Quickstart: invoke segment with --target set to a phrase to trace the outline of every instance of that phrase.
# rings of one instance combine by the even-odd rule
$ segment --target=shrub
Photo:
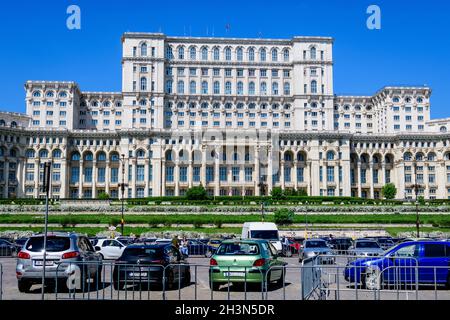
[[[218,227],[218,229],[222,228],[223,222],[223,220],[219,218],[218,218],[214,220],[214,223],[217,229]]]
[[[382,194],[385,199],[389,200],[394,199],[397,193],[397,190],[394,184],[393,183],[389,183],[382,187]]]
[[[207,200],[208,198],[206,190],[202,185],[194,187],[193,187],[187,190],[186,193],[186,198],[189,200]]]
[[[114,217],[110,219],[110,226],[116,226],[120,224],[121,223],[121,219],[116,217]]]
[[[105,192],[101,192],[103,193],[99,193],[97,196],[97,199],[102,200],[109,200],[110,198],[109,194]]]
[[[274,187],[271,192],[271,196],[273,200],[281,200],[286,198],[286,196],[283,191],[281,187]]]
[[[292,224],[294,221],[294,212],[285,208],[284,208],[276,211],[274,215],[274,220],[276,224],[281,225],[285,225]]]
[[[202,228],[203,224],[202,222],[198,221],[194,221],[193,225],[194,225],[195,228]]]

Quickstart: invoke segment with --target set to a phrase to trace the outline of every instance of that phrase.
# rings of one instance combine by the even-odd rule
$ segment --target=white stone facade
[[[0,197],[39,197],[43,163],[51,159],[53,163],[51,196],[63,198],[94,198],[102,191],[119,198],[123,170],[127,190],[125,197],[181,195],[190,187],[201,184],[213,195],[251,195],[268,194],[276,185],[286,189],[304,189],[311,195],[381,197],[381,187],[388,182],[396,183],[399,198],[410,198],[414,196],[413,184],[420,183],[419,194],[427,198],[448,198],[450,194],[450,150],[449,119],[430,120],[430,87],[385,87],[372,96],[335,96],[333,86],[333,39],[321,37],[296,37],[286,40],[167,37],[163,34],[127,33],[123,35],[122,92],[82,92],[75,82],[28,81],[25,85],[27,116],[18,115],[14,126],[9,119],[14,115],[0,113],[0,182]]]

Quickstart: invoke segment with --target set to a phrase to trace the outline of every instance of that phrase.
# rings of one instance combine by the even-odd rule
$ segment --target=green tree
[[[187,190],[186,193],[186,198],[190,200],[207,200],[208,198],[206,190],[202,185],[194,187],[193,187]]]
[[[304,197],[308,196],[307,190],[303,188],[302,188],[298,190],[297,193],[298,196],[302,196]]]
[[[397,189],[393,183],[389,183],[382,187],[382,194],[384,198],[389,200],[394,199],[395,199],[397,193]]]
[[[285,198],[285,195],[281,187],[274,187],[271,192],[271,196],[273,200],[280,200]]]
[[[284,208],[276,211],[274,215],[274,220],[276,224],[281,225],[285,225],[292,224],[294,221],[294,212],[285,208]]]
[[[104,200],[108,200],[110,198],[109,194],[105,192],[102,192],[97,195],[97,199]]]

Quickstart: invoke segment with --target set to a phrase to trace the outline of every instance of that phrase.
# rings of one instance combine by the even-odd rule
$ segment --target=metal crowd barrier
[[[0,302],[3,298],[3,266],[4,265],[0,264]]]
[[[12,248],[8,246],[0,246],[0,257],[3,258],[9,258],[16,257],[17,253],[17,252],[16,248]]]

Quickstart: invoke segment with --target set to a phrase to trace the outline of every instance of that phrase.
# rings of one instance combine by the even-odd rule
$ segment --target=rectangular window
[[[304,168],[300,167],[301,168],[297,168],[297,181],[300,182],[304,182]]]
[[[105,181],[105,168],[98,168],[98,173],[97,182],[102,183],[106,182]]]
[[[116,168],[111,168],[111,183],[118,183],[118,170],[120,169]]]
[[[84,168],[84,182],[88,183],[92,183],[92,167],[88,167]]]
[[[198,167],[194,167],[193,170],[193,181],[196,182],[200,182],[200,169],[202,168]]]
[[[227,167],[220,167],[220,181],[224,182],[227,181]]]
[[[71,170],[71,178],[70,180],[71,184],[75,184],[79,182],[79,167],[72,167]]]
[[[170,166],[168,167],[166,167],[166,181],[169,182],[173,182],[174,180],[174,167]]]
[[[366,171],[367,173],[366,169],[361,169],[361,183],[365,184],[367,182],[366,177]]]
[[[207,166],[206,169],[206,181],[207,183],[215,181],[214,180],[214,167],[210,166]]]
[[[137,176],[136,181],[139,182],[143,182],[145,179],[145,166],[143,165],[137,165],[137,169],[136,167],[137,172]]]
[[[189,168],[185,167],[180,167],[180,182],[187,182],[187,169]]]
[[[239,167],[233,167],[232,170],[232,180],[233,182],[237,182],[239,181],[239,177],[240,169]]]
[[[327,169],[327,182],[334,182],[334,167],[332,166],[328,166]]]
[[[246,182],[250,182],[253,181],[253,168],[249,167],[245,168],[245,180]]]

